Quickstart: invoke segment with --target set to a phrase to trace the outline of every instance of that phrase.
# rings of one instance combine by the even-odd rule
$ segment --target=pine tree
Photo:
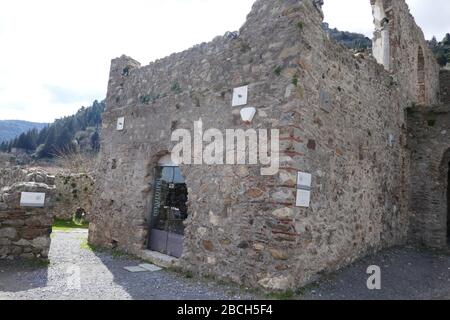
[[[100,149],[100,136],[97,130],[92,134],[91,139],[91,146],[93,151],[98,152]]]

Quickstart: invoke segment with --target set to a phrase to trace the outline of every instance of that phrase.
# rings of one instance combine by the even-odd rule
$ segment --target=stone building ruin
[[[100,158],[89,235],[90,244],[116,248],[141,256],[145,254],[163,259],[160,253],[178,258],[170,260],[182,269],[269,290],[285,290],[299,287],[313,280],[320,273],[336,270],[369,253],[411,241],[434,247],[447,246],[447,203],[449,148],[448,98],[440,107],[440,97],[448,91],[449,81],[439,83],[439,68],[404,0],[371,0],[375,25],[373,57],[356,55],[328,38],[322,27],[321,1],[305,0],[257,0],[240,31],[232,36],[221,37],[143,66],[131,58],[123,56],[112,61],[107,98],[107,108],[103,116]],[[200,118],[205,128],[228,129],[278,129],[280,136],[280,171],[274,176],[261,176],[259,165],[178,165],[167,158],[172,149],[171,134],[176,129],[191,129]],[[257,111],[251,121],[243,122],[240,114],[244,107],[253,108]],[[299,192],[309,197],[308,205],[296,206]],[[238,98],[246,100],[242,105],[232,103],[235,90],[242,92]],[[298,177],[312,178],[310,185],[299,185]]]

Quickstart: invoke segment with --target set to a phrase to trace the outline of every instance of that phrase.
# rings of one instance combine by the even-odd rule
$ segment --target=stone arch
[[[420,105],[424,105],[426,101],[426,97],[425,76],[425,61],[423,49],[420,45],[418,49],[417,62],[417,68],[418,90],[418,102]]]
[[[148,238],[147,246],[150,250],[160,252],[177,258],[181,257],[183,251],[184,233],[185,228],[184,223],[188,216],[188,191],[185,179],[179,165],[172,160],[171,155],[166,149],[155,154],[150,161],[148,177],[152,177],[153,186],[150,198],[150,207]]]

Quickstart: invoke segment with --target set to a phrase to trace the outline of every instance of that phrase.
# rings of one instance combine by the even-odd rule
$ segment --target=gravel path
[[[74,232],[56,232],[52,234],[52,243],[49,257],[51,262],[48,267],[33,265],[29,263],[5,262],[0,262],[0,299],[62,299],[66,300],[75,299],[92,299],[97,300],[108,299],[119,300],[138,299],[154,300],[163,299],[203,299],[210,300],[233,299],[250,299],[254,298],[247,293],[240,294],[239,290],[234,287],[222,285],[213,282],[187,278],[180,274],[163,270],[155,272],[131,273],[122,268],[128,266],[136,266],[143,262],[127,257],[116,257],[106,252],[95,252],[84,247],[87,237],[87,231],[81,230]],[[77,282],[76,276],[79,272],[81,281]]]
[[[115,257],[109,252],[94,252],[86,247],[87,232],[83,230],[71,232],[55,232],[52,237],[49,266],[40,266],[24,262],[0,261],[0,299],[92,299],[96,300],[107,299],[147,299],[151,300],[164,299],[197,300],[246,299],[262,298],[228,285],[218,284],[212,281],[188,278],[180,274],[163,270],[155,272],[131,273],[122,268],[126,266],[135,266],[142,262],[128,257]],[[301,296],[293,297],[299,299],[450,299],[450,253],[445,252],[437,253],[407,247],[388,250],[373,256],[365,258],[342,270],[326,277],[319,282],[304,289]],[[366,283],[369,276],[366,271],[371,264],[381,267],[381,290],[368,290]],[[76,281],[78,271],[80,282]]]
[[[450,299],[450,252],[432,252],[410,247],[403,247],[384,251],[373,256],[367,257],[348,267],[322,280],[317,284],[309,286],[303,296],[304,299],[323,299],[334,300],[338,299],[355,300],[377,300],[381,299],[394,300],[404,299],[411,300]],[[367,281],[370,275],[366,273],[368,267],[373,265],[380,267],[381,271],[381,290],[368,290]]]

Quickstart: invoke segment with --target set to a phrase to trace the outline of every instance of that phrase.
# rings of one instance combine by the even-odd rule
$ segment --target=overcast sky
[[[188,48],[198,43],[209,41],[229,30],[238,30],[255,0],[55,0],[0,0],[0,119],[16,119],[45,122],[50,122],[57,118],[75,113],[81,106],[89,106],[94,99],[102,100],[106,94],[110,60],[123,54],[131,56],[145,65],[156,59]],[[369,0],[325,0],[325,19],[331,26],[344,30],[362,32],[370,37],[373,29]],[[428,37],[436,34],[440,40],[446,32],[450,32],[450,0],[408,0],[414,14]]]

